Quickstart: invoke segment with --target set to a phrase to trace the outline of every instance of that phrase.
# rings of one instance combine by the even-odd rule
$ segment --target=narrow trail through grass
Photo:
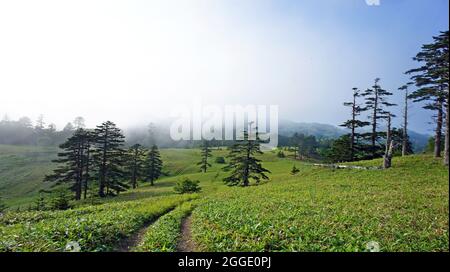
[[[136,232],[130,236],[121,240],[113,251],[114,252],[128,252],[132,251],[132,249],[139,245],[143,239],[144,236],[148,230],[158,219],[174,210],[174,208],[172,208],[165,213],[160,216],[149,221],[144,224],[143,227]]]
[[[192,237],[191,229],[192,221],[191,215],[188,215],[187,217],[182,220],[181,228],[180,233],[180,238],[178,242],[177,248],[177,252],[196,252],[196,247]]]

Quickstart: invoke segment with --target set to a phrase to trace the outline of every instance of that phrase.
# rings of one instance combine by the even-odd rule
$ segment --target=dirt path
[[[136,247],[143,238],[143,237],[148,229],[154,222],[154,219],[153,221],[146,223],[140,230],[129,237],[121,240],[113,251],[116,252],[130,252],[132,248]]]
[[[191,226],[192,220],[191,216],[189,216],[184,219],[183,220],[181,226],[181,236],[177,246],[177,252],[195,252],[195,244],[192,239],[191,230]]]

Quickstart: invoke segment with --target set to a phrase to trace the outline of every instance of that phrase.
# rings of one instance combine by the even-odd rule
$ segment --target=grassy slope
[[[448,169],[442,166],[440,161],[426,156],[412,156],[405,158],[394,158],[394,168],[387,170],[336,170],[320,168],[299,164],[300,173],[294,177],[288,173],[293,161],[286,160],[264,163],[273,173],[271,182],[265,185],[251,188],[235,188],[220,190],[208,196],[206,201],[193,212],[194,237],[202,250],[213,251],[360,251],[366,250],[366,244],[371,241],[377,241],[383,251],[448,251],[449,188],[448,181]],[[361,163],[365,165],[379,165],[380,160]]]
[[[0,145],[0,195],[10,207],[24,204],[30,202],[40,189],[48,188],[50,184],[42,182],[44,176],[52,171],[52,167],[51,160],[56,157],[57,149],[52,147],[18,146]]]
[[[173,194],[172,187],[178,179],[187,177],[200,180],[203,191],[201,195],[203,199],[193,213],[193,234],[201,250],[256,250],[357,251],[364,250],[367,241],[376,241],[380,243],[381,249],[387,251],[432,250],[437,251],[441,250],[448,251],[448,201],[449,195],[448,170],[441,166],[440,162],[426,156],[415,156],[394,159],[394,168],[386,171],[378,170],[337,170],[318,168],[288,159],[277,159],[274,152],[263,155],[264,165],[272,171],[270,182],[261,186],[248,188],[230,188],[223,185],[221,179],[225,174],[221,169],[222,165],[216,164],[205,174],[200,173],[195,165],[199,159],[199,150],[179,150],[170,149],[161,151],[165,162],[164,170],[169,176],[164,177],[153,187],[142,185],[138,189],[129,191],[116,198],[104,200],[108,202],[119,202]],[[288,174],[295,163],[301,172],[295,176]],[[357,163],[365,165],[379,165],[381,160]],[[214,156],[224,156],[226,151],[214,151]],[[0,177],[5,176],[2,170]]]

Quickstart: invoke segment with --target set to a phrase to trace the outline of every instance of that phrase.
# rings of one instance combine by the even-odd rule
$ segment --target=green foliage
[[[177,182],[174,188],[174,191],[180,194],[183,194],[196,193],[201,191],[201,189],[199,185],[200,181],[196,180],[195,181],[188,178],[186,178],[182,180]]]
[[[5,251],[64,251],[67,245],[78,245],[81,251],[110,251],[120,239],[130,236],[148,221],[153,220],[184,202],[196,197],[192,195],[181,196],[171,196],[150,198],[142,200],[123,202],[118,202],[65,211],[15,213],[8,216],[10,224],[0,224],[0,252]]]
[[[0,213],[4,212],[6,210],[7,206],[3,201],[1,197],[0,198]]]
[[[124,167],[126,163],[126,152],[123,148],[125,138],[121,130],[111,121],[107,121],[98,126],[95,130],[95,144],[96,148],[94,154],[95,165],[97,165],[99,177],[99,188],[98,195],[103,198],[107,195],[116,195],[130,187],[124,180],[125,174]]]
[[[329,162],[346,162],[351,161],[353,160],[352,156],[351,147],[350,149],[351,141],[349,135],[344,135],[338,139],[333,142],[330,149],[325,153],[326,161]]]
[[[129,148],[128,153],[128,157],[129,157],[128,161],[126,165],[127,177],[130,178],[132,188],[136,188],[138,184],[138,180],[139,180],[144,177],[145,177],[145,160],[146,152],[147,152],[140,144],[136,144]]]
[[[47,204],[43,194],[41,193],[37,199],[36,198],[35,205],[35,210],[39,211],[43,211],[46,210],[47,206]]]
[[[430,154],[434,152],[435,146],[435,137],[430,137],[428,140],[427,144],[425,148],[424,152]],[[444,143],[445,145],[444,137],[441,137],[441,142],[440,140],[441,145],[441,149],[444,149]]]
[[[336,170],[314,167],[304,164],[298,165],[303,175],[291,176],[288,170],[292,165],[292,161],[271,165],[273,182],[247,190],[236,188],[223,189],[209,195],[199,204],[192,214],[192,224],[193,238],[198,250],[203,251],[235,252],[291,251],[309,252],[332,251],[366,251],[368,244],[372,241],[379,243],[382,252],[436,251],[448,251],[449,227],[449,203],[448,170],[438,161],[426,156],[394,157],[394,167],[388,170]],[[358,163],[364,166],[381,166],[381,159]]]
[[[177,248],[177,244],[180,237],[180,230],[183,219],[190,214],[194,207],[194,204],[191,202],[185,202],[178,207],[174,210],[166,214],[157,220],[146,232],[141,242],[133,251],[146,252],[175,252]]]
[[[201,149],[201,161],[196,164],[199,165],[202,172],[206,173],[208,167],[211,167],[211,165],[212,164],[208,163],[208,158],[213,156],[210,154],[212,153],[211,149],[209,147],[208,141],[204,141],[202,146]]]
[[[279,150],[281,151],[278,151],[277,156],[279,158],[285,158],[286,157],[283,151]]]
[[[220,164],[225,164],[226,162],[225,158],[221,156],[219,156],[215,158],[215,163]]]
[[[369,113],[370,124],[372,128],[370,133],[366,133],[362,134],[370,144],[366,149],[368,153],[370,153],[372,158],[382,157],[383,152],[383,146],[379,144],[380,139],[385,138],[385,133],[378,131],[379,124],[383,120],[390,114],[388,110],[389,107],[396,106],[395,104],[388,102],[388,98],[394,94],[382,88],[379,83],[381,79],[376,78],[374,84],[371,89],[367,89],[367,90],[363,92],[362,96],[365,97],[365,108]]]
[[[154,181],[158,179],[161,176],[162,172],[163,163],[161,159],[160,153],[157,146],[153,145],[147,156],[147,163],[146,167],[147,171],[147,180],[149,180],[152,186],[154,185]]]
[[[289,140],[291,145],[295,147],[295,152],[294,157],[302,160],[308,158],[314,158],[318,156],[317,149],[320,145],[315,137],[311,135],[307,135],[295,133]]]
[[[223,170],[231,170],[231,174],[222,180],[229,186],[249,186],[252,179],[257,185],[261,179],[268,179],[266,173],[270,173],[270,171],[262,167],[261,160],[255,156],[263,154],[260,148],[258,133],[257,131],[255,140],[250,139],[247,131],[244,131],[244,136],[242,141],[237,141],[237,143],[232,146],[228,156],[229,160],[229,164]]]
[[[53,182],[57,184],[68,183],[70,184],[70,188],[75,194],[75,200],[81,200],[83,189],[83,185],[87,187],[89,174],[87,170],[90,160],[89,155],[92,141],[94,140],[93,135],[89,132],[80,128],[59,147],[64,151],[58,153],[59,159],[52,161],[59,164],[60,166],[52,172],[54,173],[46,176],[44,181]]]
[[[295,165],[294,165],[291,171],[291,174],[294,175],[298,174],[300,171]]]
[[[56,192],[56,196],[53,198],[52,203],[52,209],[57,210],[66,210],[70,208],[71,208],[70,202],[70,198],[65,190],[61,189]]]

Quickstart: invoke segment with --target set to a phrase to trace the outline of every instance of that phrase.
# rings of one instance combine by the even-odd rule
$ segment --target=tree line
[[[113,122],[107,121],[98,126],[92,130],[82,128],[78,128],[65,142],[60,145],[62,152],[58,152],[58,158],[54,162],[58,163],[59,167],[55,169],[51,175],[47,175],[44,180],[49,182],[53,182],[57,185],[62,184],[68,184],[70,189],[74,194],[75,200],[86,199],[88,196],[88,191],[95,192],[91,194],[101,197],[114,196],[130,188],[136,188],[140,179],[148,182],[152,185],[162,174],[162,160],[157,146],[153,145],[150,150],[145,149],[142,145],[136,144],[128,148],[125,147],[125,137],[122,132]]]
[[[363,91],[353,87],[352,100],[343,104],[350,109],[350,119],[346,120],[341,126],[349,129],[350,133],[334,141],[326,157],[333,162],[365,160],[384,157],[384,164],[386,168],[390,167],[392,156],[396,153],[403,156],[413,153],[408,133],[408,109],[410,101],[425,103],[424,109],[435,111],[434,119],[436,124],[434,140],[434,154],[436,158],[442,157],[442,146],[444,150],[444,164],[448,166],[449,158],[449,125],[448,82],[449,71],[448,40],[448,30],[433,38],[433,43],[423,45],[421,50],[413,59],[422,65],[418,68],[409,70],[404,74],[411,75],[411,81],[397,89],[403,94],[402,124],[400,128],[392,128],[392,119],[396,117],[390,109],[397,105],[389,102],[389,98],[393,93],[382,88],[379,78],[375,79],[374,86]],[[386,130],[380,130],[380,124],[385,124]],[[442,136],[442,131],[445,126],[445,137]],[[365,114],[368,119],[360,119]],[[412,86],[416,86],[415,90],[411,91]]]

